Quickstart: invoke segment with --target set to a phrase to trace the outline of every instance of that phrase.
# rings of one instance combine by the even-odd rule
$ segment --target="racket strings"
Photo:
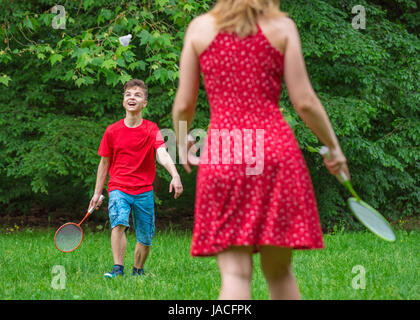
[[[356,200],[351,200],[353,201],[349,201],[349,205],[352,210],[362,223],[369,229],[373,232],[391,241],[395,240],[395,236],[392,229],[384,218],[377,213]]]
[[[82,231],[77,225],[73,224],[70,224],[63,226],[57,233],[55,240],[56,245],[59,250],[66,252],[71,251],[77,248],[79,245],[82,239]]]

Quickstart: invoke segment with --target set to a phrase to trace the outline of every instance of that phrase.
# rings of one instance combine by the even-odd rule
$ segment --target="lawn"
[[[176,300],[191,299],[196,300],[217,299],[220,281],[216,260],[212,258],[192,258],[189,254],[191,232],[160,231],[156,233],[151,253],[145,267],[148,276],[140,278],[132,278],[131,273],[135,243],[135,234],[129,231],[126,258],[126,274],[124,278],[110,280],[103,278],[103,273],[110,270],[112,266],[112,259],[109,230],[97,232],[87,231],[82,244],[77,250],[71,253],[60,253],[53,244],[54,230],[12,230],[0,230],[0,299],[31,299],[64,299],[68,300],[89,299],[97,300],[106,299]],[[363,299],[420,299],[420,282],[419,253],[420,231],[397,231],[397,240],[394,244],[386,242],[369,233],[342,233],[325,235],[326,250],[294,251],[294,271],[303,299]],[[254,258],[254,273],[252,289],[252,299],[269,299],[267,289],[260,267],[258,253]]]

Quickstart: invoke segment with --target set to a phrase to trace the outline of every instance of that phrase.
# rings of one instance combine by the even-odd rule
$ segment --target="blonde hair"
[[[241,38],[243,38],[251,34],[254,34],[257,30],[256,22],[258,17],[263,17],[267,18],[289,16],[286,12],[281,11],[279,7],[281,1],[277,0],[218,0],[213,8],[209,11],[215,19],[215,24],[218,31],[223,31],[235,33]]]

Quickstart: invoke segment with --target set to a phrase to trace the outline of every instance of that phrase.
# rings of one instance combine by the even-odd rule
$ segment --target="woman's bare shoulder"
[[[296,25],[293,19],[288,16],[279,16],[281,17],[276,17],[270,20],[272,27],[278,30],[290,31],[291,29],[296,28]]]
[[[258,22],[262,30],[269,42],[283,54],[285,51],[286,44],[289,38],[293,32],[291,31],[294,23],[292,19],[286,16],[275,16],[277,17],[265,18],[261,18]]]
[[[278,19],[277,20],[277,24],[279,29],[284,30],[287,35],[295,35],[298,30],[295,21],[291,18],[287,16],[286,17],[282,17]]]
[[[213,16],[209,13],[204,13],[192,19],[188,27],[192,32],[205,32],[214,28],[213,21]]]
[[[191,41],[196,52],[199,55],[205,50],[217,34],[217,30],[215,29],[213,17],[210,13],[206,13],[201,15],[194,18],[190,23],[188,27],[189,39]]]

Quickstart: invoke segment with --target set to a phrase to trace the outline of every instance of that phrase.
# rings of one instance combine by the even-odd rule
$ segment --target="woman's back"
[[[250,35],[243,39],[239,38],[236,34],[230,34],[226,32],[220,32],[213,38],[211,42],[199,56],[200,66],[203,73],[205,86],[211,109],[211,117],[210,121],[212,128],[223,126],[226,130],[232,127],[239,128],[257,128],[265,129],[272,121],[279,120],[280,115],[278,105],[281,88],[284,55],[279,52],[269,41],[264,34],[261,28],[257,25],[258,30],[256,34]]]
[[[256,20],[257,32],[242,39],[236,34],[218,30],[214,18],[210,12],[196,18],[191,22],[188,39],[200,62],[200,68],[203,73],[207,93],[213,94],[218,89],[207,85],[208,81],[214,85],[213,79],[242,78],[245,72],[246,82],[254,84],[251,92],[256,93],[256,89],[261,93],[261,97],[277,105],[279,96],[281,92],[281,82],[285,81],[293,105],[297,108],[302,104],[314,93],[306,73],[296,72],[296,68],[304,64],[295,51],[299,51],[301,47],[295,48],[297,30],[293,20],[287,17],[260,18]],[[242,88],[240,84],[233,89],[251,91],[247,86]],[[228,78],[221,76],[223,72],[229,72]],[[251,77],[256,77],[261,80],[257,82]],[[285,51],[289,41],[289,52]],[[226,70],[226,65],[234,69]],[[225,85],[232,86],[232,82]],[[226,50],[221,50],[224,45]],[[220,59],[221,64],[216,63]],[[288,66],[284,63],[288,60]],[[265,86],[265,89],[257,86]],[[226,44],[223,39],[227,40]]]
[[[286,35],[288,26],[292,21],[289,17],[277,17],[275,18],[259,18],[256,22],[261,28],[264,34],[268,40],[279,52],[283,54],[286,43]],[[196,35],[193,40],[193,43],[197,53],[199,55],[209,46],[219,32],[215,23],[215,19],[211,13],[207,13],[195,18],[193,22]]]

